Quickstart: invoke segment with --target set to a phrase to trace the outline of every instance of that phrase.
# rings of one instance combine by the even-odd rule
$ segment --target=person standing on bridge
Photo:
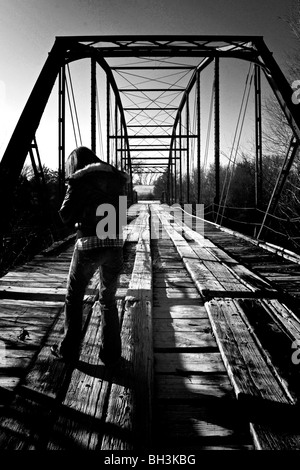
[[[68,184],[66,194],[59,212],[61,219],[65,224],[73,226],[77,229],[77,236],[68,276],[65,303],[64,335],[60,343],[52,346],[51,351],[55,357],[68,361],[75,361],[78,357],[81,343],[83,298],[89,282],[98,268],[100,273],[99,299],[101,306],[101,340],[99,357],[106,364],[117,362],[121,355],[121,343],[118,313],[115,296],[119,274],[123,265],[123,248],[122,229],[119,225],[119,196],[124,195],[126,186],[129,180],[128,174],[99,159],[94,152],[85,147],[79,147],[72,152],[66,162],[66,176]],[[112,205],[115,210],[116,219],[115,223],[116,233],[99,234],[97,227],[103,216],[99,215],[99,205]]]

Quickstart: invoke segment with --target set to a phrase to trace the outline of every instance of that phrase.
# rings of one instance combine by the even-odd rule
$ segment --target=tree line
[[[10,269],[31,259],[33,255],[48,247],[55,241],[68,234],[59,217],[58,212],[60,205],[60,199],[58,191],[58,172],[49,168],[44,165],[42,169],[43,177],[43,182],[36,178],[31,165],[25,165],[20,175],[11,200],[8,203],[10,207],[10,214],[9,225],[3,238],[0,251],[0,275],[2,275]]]

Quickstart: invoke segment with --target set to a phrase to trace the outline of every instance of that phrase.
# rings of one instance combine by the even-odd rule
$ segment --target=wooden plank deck
[[[282,258],[258,245],[228,233],[208,224],[208,235],[195,234],[188,228],[168,214],[162,214],[161,219],[180,253],[184,247],[185,255],[183,259],[205,300],[205,304],[224,363],[239,402],[243,404],[244,411],[248,417],[255,446],[259,449],[300,449],[300,429],[298,417],[299,401],[299,372],[292,362],[292,345],[299,340],[299,320],[296,312],[287,307],[291,298],[284,294],[291,294],[272,282],[268,275],[265,279],[260,273],[239,264],[246,253],[246,259],[261,259],[265,266],[271,260],[280,265]],[[194,266],[194,257],[190,255],[187,246],[196,253],[200,253],[198,248],[194,249],[195,242],[215,256],[216,260],[235,275],[238,282],[248,286],[252,293],[237,290],[222,292],[219,267],[210,266],[210,275],[199,277],[198,265]],[[296,257],[289,256],[288,263],[295,257],[295,273],[299,270]],[[219,292],[213,289],[215,280],[220,283]],[[243,255],[233,258],[233,254],[239,253],[241,242]],[[200,263],[205,263],[208,257],[202,254],[200,258]],[[213,248],[212,241],[218,240],[217,247]]]
[[[300,266],[299,257],[292,257],[279,250],[272,250],[270,246],[256,243],[256,244],[251,243],[246,236],[242,238],[229,231],[221,230],[210,223],[205,223],[204,228],[205,238],[209,240],[227,254],[269,283],[283,296],[285,302],[289,304],[300,319],[300,308],[299,304],[300,292]]]
[[[153,242],[153,300],[154,362],[154,407],[153,411],[154,445],[157,451],[164,451],[189,454],[205,450],[251,450],[252,446],[247,420],[240,419],[236,399],[215,340],[204,303],[173,242],[164,232],[159,238]],[[156,218],[156,230],[158,222]]]
[[[130,208],[132,222],[127,228],[124,249],[125,261],[117,292],[123,350],[121,363],[115,368],[104,367],[98,357],[101,313],[97,300],[98,284],[97,275],[92,279],[85,297],[82,351],[77,365],[73,368],[51,357],[49,347],[61,336],[65,287],[73,246],[72,238],[40,254],[30,262],[0,279],[0,406],[0,449],[71,450],[151,450],[160,452],[195,453],[204,450],[300,449],[300,434],[298,426],[299,380],[298,368],[291,360],[293,341],[300,341],[300,323],[292,303],[283,302],[285,293],[290,298],[295,290],[283,289],[280,276],[276,277],[276,266],[282,265],[276,254],[253,245],[239,247],[232,235],[209,226],[207,238],[181,226],[159,204],[151,204],[151,217],[147,205],[138,204]],[[292,272],[297,278],[297,271],[290,259],[284,259],[284,272]],[[149,223],[155,236],[151,240]]]

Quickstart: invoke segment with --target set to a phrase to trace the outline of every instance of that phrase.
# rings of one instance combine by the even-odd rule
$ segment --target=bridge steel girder
[[[290,85],[276,61],[262,38],[256,38],[254,41],[256,48],[261,59],[260,64],[267,80],[272,89],[293,132],[298,141],[300,140],[300,109],[299,105],[293,103],[292,98],[293,91]]]
[[[180,123],[180,127],[179,134],[180,142],[183,137],[181,130],[181,118],[183,109],[187,102],[189,94],[193,87],[196,82],[200,72],[206,68],[213,60],[213,58],[205,58],[198,66],[194,68],[194,71],[186,88],[183,94],[180,104],[179,104],[177,113],[174,120],[173,128],[171,138],[169,154],[169,163],[168,168],[167,185],[170,189],[171,182],[172,158],[173,149],[175,141],[177,134],[176,132],[178,124]],[[182,200],[182,166],[180,163],[180,200]],[[181,143],[180,143],[180,149],[182,150]],[[181,154],[180,159],[181,161]]]
[[[218,207],[220,203],[220,86],[219,57],[216,57],[215,60],[214,83],[214,124],[215,128],[214,137],[215,141],[214,143],[215,147],[214,151],[215,173],[215,197],[214,202]]]
[[[289,122],[297,137],[300,138],[300,109],[291,101],[292,89],[273,56],[264,41],[262,36],[234,36],[230,35],[218,36],[211,35],[199,36],[185,36],[181,35],[167,36],[160,35],[156,36],[141,36],[84,36],[70,37],[64,37],[58,38],[65,41],[89,42],[90,46],[96,48],[94,44],[103,42],[114,44],[114,46],[104,47],[99,47],[102,57],[163,57],[167,56],[190,57],[199,57],[210,58],[211,62],[215,57],[234,58],[240,59],[256,63],[261,66],[271,87],[273,90]],[[180,44],[176,45],[175,42],[184,42],[190,45]],[[224,44],[216,45],[217,41]],[[138,44],[144,42],[143,46]]]
[[[65,62],[65,51],[60,47],[60,42],[56,40],[52,49],[49,54],[35,85],[25,106],[10,140],[0,163],[0,201],[1,223],[2,227],[1,232],[7,228],[10,210],[10,204],[12,197],[13,191],[23,167],[46,105],[60,70]]]
[[[96,62],[94,58],[92,58],[91,61],[91,150],[96,153],[96,101],[97,97],[96,78]]]
[[[200,204],[201,196],[201,172],[200,168],[201,164],[201,88],[200,73],[198,70],[196,77],[196,92],[197,114],[197,203]]]

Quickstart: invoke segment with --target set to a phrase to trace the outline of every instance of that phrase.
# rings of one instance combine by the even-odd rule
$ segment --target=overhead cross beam
[[[216,36],[212,35],[200,36],[196,35],[190,36],[177,35],[169,36],[145,36],[141,35],[139,36],[76,36],[75,40],[100,50],[103,57],[107,58],[120,57],[206,57],[215,57],[216,53],[226,57],[249,56],[248,60],[255,57],[256,51],[253,45],[254,36]],[[65,40],[71,38],[61,38]]]

